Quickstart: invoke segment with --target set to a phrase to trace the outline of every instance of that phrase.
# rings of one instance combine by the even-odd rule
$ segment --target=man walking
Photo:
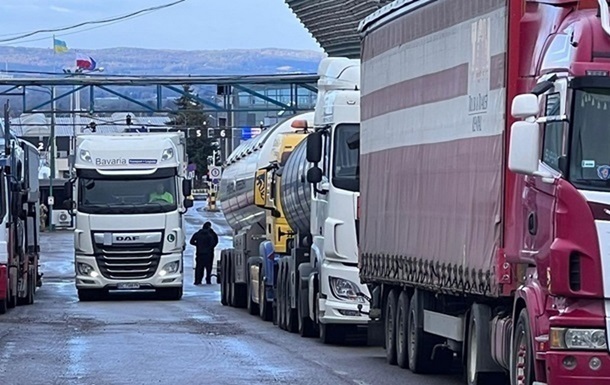
[[[190,244],[196,246],[196,252],[195,285],[201,285],[205,267],[206,272],[206,283],[211,285],[211,278],[214,256],[214,249],[218,243],[218,236],[212,228],[209,221],[204,224],[202,228],[193,235],[190,241]]]

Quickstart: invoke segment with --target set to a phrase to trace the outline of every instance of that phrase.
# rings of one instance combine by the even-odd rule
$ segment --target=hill
[[[110,49],[92,50],[75,50],[62,54],[54,54],[51,49],[46,49],[19,47],[0,47],[0,70],[18,71],[61,72],[63,68],[73,68],[77,58],[91,57],[111,75],[230,75],[273,74],[287,72],[316,72],[318,64],[325,54],[319,52],[268,48],[247,50],[243,49],[198,51],[160,50],[118,47]]]

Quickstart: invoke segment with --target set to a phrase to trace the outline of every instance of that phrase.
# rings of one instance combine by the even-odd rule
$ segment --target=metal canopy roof
[[[343,56],[351,58],[360,58],[360,39],[357,31],[359,22],[389,2],[389,0],[284,0],[329,56]]]

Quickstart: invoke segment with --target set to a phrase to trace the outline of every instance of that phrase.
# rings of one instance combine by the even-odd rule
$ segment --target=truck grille
[[[120,246],[112,246],[96,244],[96,251],[95,255],[97,263],[101,273],[105,278],[118,280],[145,279],[152,277],[155,273],[159,265],[161,252],[160,244],[155,244]]]

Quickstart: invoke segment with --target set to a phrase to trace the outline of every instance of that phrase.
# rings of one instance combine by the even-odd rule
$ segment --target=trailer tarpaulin
[[[361,275],[364,280],[394,280],[456,291],[465,291],[493,295],[494,258],[501,241],[502,184],[505,113],[505,58],[507,43],[507,13],[505,0],[439,0],[411,10],[399,17],[365,32],[362,63],[361,150],[362,221],[361,226]]]

